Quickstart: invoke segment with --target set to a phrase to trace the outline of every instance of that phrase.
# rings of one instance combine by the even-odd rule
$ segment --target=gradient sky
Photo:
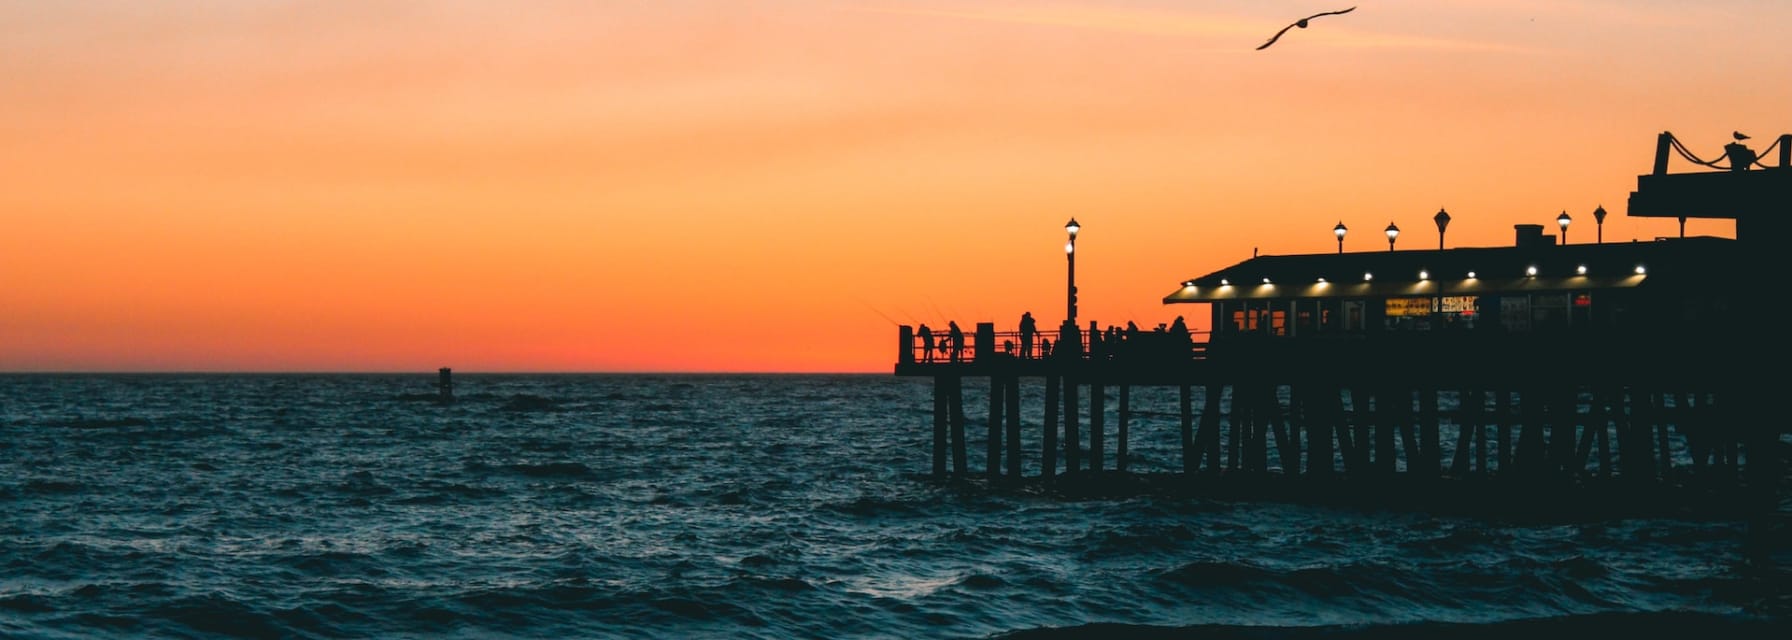
[[[1385,250],[1384,226],[1399,223],[1404,247],[1435,247],[1434,212],[1449,209],[1451,246],[1508,245],[1514,223],[1549,223],[1564,209],[1575,218],[1569,241],[1592,241],[1594,206],[1608,207],[1607,242],[1674,235],[1674,221],[1625,218],[1625,197],[1652,164],[1656,133],[1670,131],[1708,158],[1741,129],[1759,151],[1792,128],[1792,49],[1784,45],[1792,1],[1360,1],[1354,13],[1320,19],[1262,52],[1253,49],[1294,18],[1351,2],[893,0],[398,2],[0,0],[0,371],[434,371],[888,371],[896,356],[897,324],[993,321],[1009,329],[1023,310],[1052,327],[1063,317],[1064,221],[1077,217],[1082,319],[1150,326],[1184,313],[1204,326],[1204,309],[1159,303],[1179,282],[1251,256],[1335,251],[1332,225],[1348,224],[1347,250]],[[1733,223],[1693,220],[1687,233],[1733,237]]]

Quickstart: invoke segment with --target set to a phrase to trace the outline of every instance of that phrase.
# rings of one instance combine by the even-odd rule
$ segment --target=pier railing
[[[1206,331],[1137,330],[1077,329],[1062,329],[1025,334],[1019,330],[997,331],[991,323],[979,323],[974,331],[955,341],[949,333],[934,331],[921,335],[914,326],[900,326],[899,349],[899,364],[969,364],[994,360],[1011,361],[1150,361],[1161,362],[1199,360],[1205,356],[1209,335]]]

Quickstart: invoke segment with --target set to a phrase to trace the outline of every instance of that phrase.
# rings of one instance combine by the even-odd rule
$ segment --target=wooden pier
[[[1215,331],[1086,329],[1070,321],[1040,336],[979,322],[964,343],[938,339],[923,328],[901,326],[895,375],[933,379],[932,470],[937,477],[1022,481],[1026,468],[1056,487],[1084,486],[1137,476],[1130,450],[1138,415],[1175,416],[1180,468],[1154,472],[1181,489],[1234,495],[1365,496],[1378,493],[1428,496],[1437,504],[1508,499],[1521,511],[1551,500],[1574,508],[1665,505],[1662,496],[1677,496],[1677,505],[1785,520],[1780,502],[1792,432],[1776,372],[1791,352],[1764,299],[1776,297],[1764,284],[1777,265],[1776,233],[1792,219],[1792,162],[1781,148],[1779,166],[1717,174],[1666,174],[1664,155],[1631,198],[1632,216],[1729,217],[1738,220],[1738,238],[1662,238],[1644,242],[1558,244],[1537,225],[1519,223],[1513,246],[1444,249],[1445,211],[1437,212],[1438,250],[1393,250],[1357,253],[1336,253],[1258,257],[1182,283],[1163,302],[1207,304]],[[970,452],[965,385],[988,385],[984,451]],[[1137,390],[1174,390],[1173,407],[1136,407]],[[1072,233],[1068,317],[1075,318],[1074,219]],[[1022,406],[1023,396],[1041,401],[1037,413]]]
[[[1390,342],[1323,337],[1283,340],[1141,332],[1090,353],[1085,332],[1061,331],[1052,355],[1015,353],[1015,335],[980,323],[968,349],[955,360],[944,353],[930,359],[905,329],[896,375],[931,377],[934,385],[933,472],[940,475],[982,474],[1018,478],[1031,458],[1022,448],[1021,380],[1043,385],[1037,468],[1040,476],[1129,469],[1128,450],[1134,420],[1133,389],[1144,386],[1174,387],[1182,450],[1181,473],[1273,474],[1308,477],[1508,477],[1581,479],[1741,481],[1751,452],[1749,441],[1750,417],[1739,377],[1714,373],[1715,359],[1660,354],[1628,355],[1587,340],[1437,335],[1413,336]],[[969,452],[963,390],[968,380],[987,385],[986,452]],[[1503,361],[1526,362],[1524,372],[1495,364]],[[1116,401],[1114,425],[1107,424],[1109,399]],[[1448,364],[1438,362],[1437,353],[1452,353]]]

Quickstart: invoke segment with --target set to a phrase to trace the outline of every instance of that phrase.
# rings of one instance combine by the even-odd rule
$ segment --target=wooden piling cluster
[[[1772,464],[1777,439],[1759,435],[1774,432],[1779,423],[1762,419],[1760,399],[1730,384],[1743,378],[1710,375],[1680,363],[1644,371],[1633,362],[1564,351],[1560,360],[1534,362],[1537,374],[1518,376],[1515,369],[1483,366],[1402,374],[1415,362],[1382,345],[1361,346],[1383,356],[1380,368],[1351,372],[1337,361],[1370,361],[1359,354],[1320,351],[1308,361],[1293,351],[1260,351],[1209,344],[1175,348],[1174,357],[1132,351],[1127,357],[1084,353],[1077,333],[1059,333],[1059,346],[1050,356],[1017,352],[1011,341],[1000,348],[992,326],[979,324],[971,352],[962,361],[926,361],[906,346],[897,374],[933,378],[933,473],[937,476],[1021,480],[1025,471],[1050,482],[1108,472],[1179,473],[1197,485],[1206,478],[1400,479],[1414,483],[1483,479],[1712,486],[1766,485],[1765,475],[1749,480],[1751,454]],[[1140,415],[1174,418],[1182,458],[1177,468],[1134,469],[1131,447]],[[978,463],[970,460],[964,388],[967,379],[988,383],[985,448]],[[1174,389],[1174,407],[1136,407],[1136,388]],[[1556,349],[1552,346],[1517,359],[1528,363]],[[1600,368],[1558,366],[1570,362],[1603,362]],[[1041,402],[1035,411],[1022,405],[1023,396]],[[1148,426],[1170,425],[1172,420],[1152,420]],[[1022,384],[1040,385],[1024,396]]]
[[[1654,481],[1673,477],[1680,466],[1700,477],[1740,478],[1746,458],[1742,437],[1713,392],[1601,385],[1442,388],[1431,386],[1241,383],[1142,383],[1177,387],[1183,473],[1256,473],[1322,477],[1340,474],[1363,476],[1466,477],[1480,475],[1617,478]],[[1141,383],[1064,372],[1044,375],[1037,473],[1042,477],[1107,470],[1126,471],[1134,412],[1132,388]],[[1027,454],[1022,451],[1021,374],[989,374],[987,449],[980,467],[987,476],[1020,478]],[[934,377],[933,472],[938,475],[974,473],[966,453],[963,375]],[[1105,404],[1111,393],[1117,402],[1117,423],[1110,431]],[[1112,458],[1106,452],[1109,437],[1114,437]],[[1089,400],[1086,410],[1079,401],[1086,391]]]

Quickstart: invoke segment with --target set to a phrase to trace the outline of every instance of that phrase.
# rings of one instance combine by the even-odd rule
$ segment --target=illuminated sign
[[[1473,314],[1476,308],[1477,296],[1444,296],[1439,299],[1441,313],[1452,313]]]
[[[1460,314],[1473,315],[1476,310],[1477,296],[1444,296],[1435,298],[1427,297],[1389,298],[1385,301],[1386,315],[1390,317],[1418,317],[1427,316],[1433,313]]]
[[[1386,307],[1386,316],[1391,317],[1427,316],[1432,312],[1434,298],[1423,297],[1421,298],[1390,298],[1385,301]]]

